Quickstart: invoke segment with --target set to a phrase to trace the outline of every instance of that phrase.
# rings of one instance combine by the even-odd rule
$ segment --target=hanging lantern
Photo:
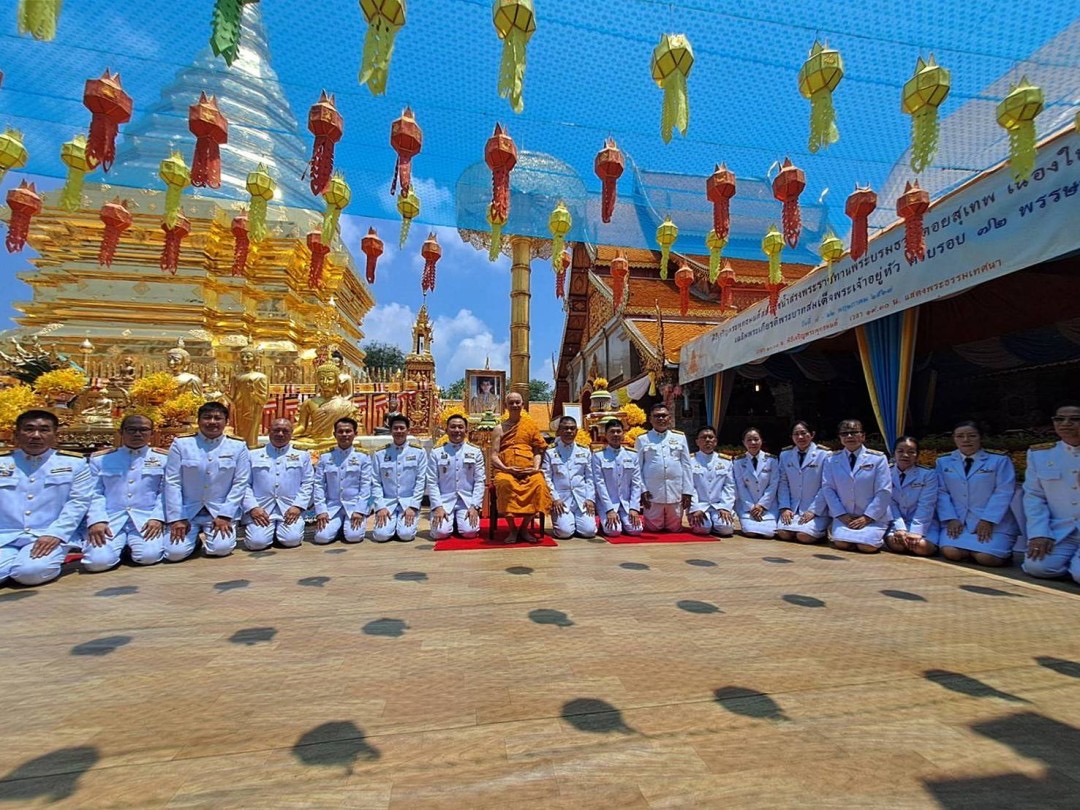
[[[906,182],[904,193],[898,198],[896,210],[898,215],[905,220],[905,257],[909,265],[925,258],[925,238],[923,230],[923,216],[928,209],[930,201],[928,192],[920,188],[917,180]]]
[[[714,173],[707,179],[706,184],[707,199],[713,204],[713,230],[725,245],[729,236],[730,224],[730,199],[736,194],[736,179],[734,173],[727,169],[726,165],[722,163],[715,167]]]
[[[680,292],[680,314],[684,316],[687,314],[689,307],[689,291],[694,282],[694,271],[684,262],[675,273],[675,283]]]
[[[665,218],[664,222],[657,228],[656,235],[656,240],[661,249],[660,268],[660,278],[667,281],[668,275],[668,266],[671,248],[678,236],[678,227],[672,222],[670,218]]]
[[[21,132],[8,128],[0,137],[0,179],[1,181],[9,170],[25,166],[28,159],[28,153],[24,145]]]
[[[421,254],[425,261],[425,265],[422,276],[422,291],[425,295],[429,292],[433,292],[435,288],[436,276],[436,266],[442,255],[442,250],[437,240],[436,234],[432,231],[422,245]]]
[[[131,226],[133,218],[128,206],[130,202],[116,197],[113,201],[103,205],[98,215],[104,224],[104,229],[98,255],[99,266],[111,267],[121,235]]]
[[[369,227],[368,234],[361,239],[361,250],[367,256],[366,265],[366,279],[368,284],[374,284],[376,277],[376,269],[377,261],[384,251],[384,244],[373,227]]]
[[[399,247],[404,248],[410,228],[412,220],[419,215],[421,203],[414,190],[411,189],[407,194],[401,194],[398,199],[397,205],[397,209],[402,219],[402,223],[399,238]]]
[[[495,218],[504,223],[508,220],[510,205],[510,174],[517,161],[517,151],[515,143],[497,122],[493,134],[485,144],[485,161],[492,173],[493,183],[492,204]]]
[[[309,166],[310,178],[310,188],[313,195],[319,196],[324,192],[332,174],[334,159],[334,147],[343,135],[343,119],[336,108],[334,96],[328,95],[324,89],[318,102],[310,108],[308,118],[308,128],[315,138]]]
[[[92,115],[87,142],[86,154],[90,168],[95,168],[100,164],[106,173],[111,167],[115,157],[115,141],[120,125],[130,121],[133,104],[131,97],[122,89],[120,73],[112,74],[107,68],[99,79],[88,79],[85,84],[83,102]]]
[[[190,184],[190,173],[179,152],[174,152],[159,164],[159,175],[167,186],[165,201],[164,221],[167,226],[173,227],[176,223],[180,206],[182,191]]]
[[[390,142],[392,147],[398,155],[390,190],[391,197],[395,195],[397,186],[400,181],[401,193],[407,194],[411,188],[411,159],[421,152],[423,135],[409,106],[407,106],[400,117],[392,122],[391,129]]]
[[[613,214],[617,196],[617,182],[623,173],[625,166],[624,154],[618,148],[614,139],[609,137],[605,141],[605,146],[597,154],[594,163],[595,173],[602,182],[601,217],[603,223],[609,223]]]
[[[228,142],[228,122],[218,109],[215,96],[207,97],[203,91],[197,104],[189,106],[188,120],[190,132],[197,138],[191,168],[191,184],[196,187],[219,188],[221,183],[221,169],[220,146]]]
[[[549,230],[552,236],[552,265],[555,272],[559,272],[563,254],[565,237],[572,227],[572,215],[561,200],[553,210],[549,218]]]
[[[1009,162],[1014,179],[1018,183],[1029,178],[1034,168],[1036,156],[1036,133],[1034,120],[1044,107],[1044,94],[1041,88],[1030,84],[1025,76],[1018,85],[1010,88],[1010,93],[997,105],[997,122],[1009,132],[1010,150]]]
[[[731,310],[735,309],[733,301],[734,287],[736,280],[736,274],[730,263],[726,259],[722,267],[719,272],[716,282],[721,289],[721,307],[726,310]]]
[[[833,263],[839,260],[844,255],[845,249],[842,241],[830,229],[826,233],[819,247],[819,253],[826,264],[829,281],[832,279],[832,269]]]
[[[71,140],[64,143],[61,148],[61,159],[68,169],[67,178],[58,198],[58,206],[69,212],[75,212],[81,207],[82,197],[82,190],[86,171],[90,168],[86,155],[86,139],[84,135],[78,134]]]
[[[498,259],[502,249],[502,229],[506,221],[499,218],[495,210],[494,205],[489,205],[487,211],[487,222],[489,226],[491,234],[488,255],[489,261],[494,262]]]
[[[801,229],[801,214],[799,204],[799,197],[806,185],[804,172],[792,164],[789,158],[785,157],[780,171],[774,180],[772,185],[774,197],[783,203],[783,210],[782,219],[785,239],[788,245],[793,248],[797,247]]]
[[[914,74],[904,85],[902,93],[902,110],[912,116],[911,168],[919,174],[931,164],[937,150],[939,130],[938,121],[938,108],[950,92],[951,80],[949,71],[937,64],[932,53],[928,61],[918,58]]]
[[[405,0],[360,0],[360,6],[368,26],[362,53],[359,80],[360,85],[366,84],[373,95],[377,96],[385,93],[389,67],[394,47],[396,35],[406,22],[406,7]]]
[[[249,222],[247,214],[241,214],[233,218],[231,225],[231,231],[234,238],[234,255],[231,270],[231,276],[245,276],[250,246],[249,227]]]
[[[20,35],[30,34],[34,39],[41,41],[52,41],[55,37],[62,4],[62,0],[19,0],[18,13],[18,30]]]
[[[331,245],[339,222],[341,213],[351,200],[351,189],[340,173],[335,173],[328,184],[323,196],[326,204],[322,223],[321,242],[327,246]]]
[[[182,240],[187,237],[191,229],[190,221],[180,212],[176,217],[173,226],[164,221],[160,226],[165,232],[164,245],[160,260],[160,266],[163,272],[168,272],[173,275],[177,273],[181,244]]]
[[[660,41],[653,52],[651,65],[652,79],[664,92],[661,123],[661,134],[665,143],[670,142],[673,129],[677,129],[685,137],[689,120],[687,80],[694,61],[693,51],[687,37],[681,34],[666,34],[661,36]]]
[[[777,312],[779,295],[784,286],[780,256],[785,244],[785,237],[777,230],[776,225],[772,225],[762,241],[762,250],[767,255],[769,263],[768,279],[765,286],[768,293],[768,312],[774,316]]]
[[[215,0],[214,9],[212,13],[210,45],[214,54],[222,57],[230,67],[239,55],[242,25],[242,5],[249,3],[258,2],[258,0]]]
[[[250,196],[248,213],[250,241],[255,244],[261,243],[267,234],[267,212],[268,204],[273,198],[277,184],[269,174],[265,165],[260,163],[255,170],[247,175],[246,182],[246,188]]]
[[[536,29],[535,15],[532,0],[494,0],[492,9],[494,26],[499,37],[504,43],[499,75],[498,92],[501,97],[508,99],[515,114],[522,112],[524,105],[522,96],[524,75],[526,66],[526,45]]]
[[[613,302],[615,312],[621,312],[628,297],[629,264],[622,251],[618,251],[616,257],[611,260],[610,271],[613,281],[612,287],[613,291]]]
[[[711,229],[707,232],[705,240],[706,245],[709,250],[709,265],[708,276],[710,283],[716,283],[718,275],[720,271],[720,264],[723,248],[727,245],[727,240],[718,236],[716,230]]]
[[[798,80],[800,93],[811,102],[811,119],[809,147],[810,153],[816,153],[822,147],[826,148],[839,140],[839,133],[836,125],[832,94],[843,77],[843,63],[839,51],[815,41],[806,60],[799,71]]]
[[[310,252],[308,285],[311,289],[318,290],[321,286],[322,276],[326,257],[330,251],[330,246],[322,242],[320,229],[307,233],[306,242]]]
[[[6,199],[11,212],[5,244],[9,253],[15,253],[21,251],[26,242],[32,217],[42,211],[42,200],[36,191],[35,185],[22,180],[19,186],[8,191]]]
[[[870,188],[856,186],[855,191],[848,196],[845,207],[845,212],[852,222],[850,253],[853,261],[857,260],[865,254],[868,242],[868,217],[875,210],[877,203],[876,193]]]
[[[570,267],[572,262],[570,251],[566,250],[561,255],[560,267],[556,271],[556,288],[555,290],[557,299],[563,299],[565,294],[565,282],[566,274]]]

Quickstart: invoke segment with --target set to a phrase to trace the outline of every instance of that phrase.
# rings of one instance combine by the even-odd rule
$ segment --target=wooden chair
[[[497,508],[497,504],[496,489],[493,483],[488,485],[488,499],[487,514],[489,526],[488,527],[488,541],[494,541],[499,515]],[[536,513],[539,517],[539,522],[541,535],[545,534],[546,516],[543,511]]]

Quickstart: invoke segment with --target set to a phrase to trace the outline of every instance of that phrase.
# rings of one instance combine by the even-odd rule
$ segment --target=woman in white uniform
[[[937,476],[934,468],[922,467],[917,464],[919,449],[918,440],[911,436],[902,436],[897,440],[894,450],[894,465],[892,471],[892,499],[890,512],[891,522],[884,539],[886,547],[895,553],[931,556],[937,552],[936,542],[939,527],[935,518],[938,489]]]
[[[776,534],[779,539],[809,544],[817,541],[825,536],[828,525],[827,509],[821,487],[823,464],[831,452],[814,444],[815,432],[807,422],[799,421],[794,424],[791,434],[794,446],[784,449],[779,456],[779,482],[778,493],[779,521]]]
[[[742,534],[747,537],[772,538],[775,534],[777,526],[777,495],[779,483],[777,458],[762,450],[762,440],[760,430],[751,426],[743,432],[742,442],[747,451],[733,462],[736,491],[736,510],[739,520]]]

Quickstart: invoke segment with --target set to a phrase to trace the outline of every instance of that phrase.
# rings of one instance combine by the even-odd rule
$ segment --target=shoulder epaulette
[[[231,440],[238,441],[245,441],[240,437],[232,435],[227,435],[226,438]]]
[[[1056,446],[1057,442],[1045,442],[1031,445],[1028,450],[1037,451],[1053,449]]]
[[[629,452],[635,453],[637,452],[636,447],[637,446],[631,446],[623,445],[622,448]],[[598,451],[595,452],[602,452],[602,450]]]
[[[673,428],[668,431],[679,435],[685,435],[683,431],[675,429],[673,429]]]
[[[85,459],[85,457],[82,453],[74,451],[66,450],[58,450],[56,455],[60,455],[68,457],[73,457],[78,458]]]
[[[883,452],[875,449],[869,448],[864,448],[865,452],[872,455],[884,456],[886,454]]]
[[[93,452],[90,457],[97,457],[105,455],[116,451],[116,448],[106,448]]]
[[[774,458],[776,457],[772,454],[766,451],[759,451],[762,456],[766,458]]]
[[[388,443],[381,447],[380,450],[386,450],[390,449],[393,443],[392,442],[388,442]],[[362,451],[363,451],[363,448],[354,448]]]
[[[409,446],[416,449],[420,449],[422,450],[424,449],[422,445],[418,442],[408,442]]]
[[[840,448],[840,449],[832,451],[831,452],[832,456],[844,452],[844,448]]]
[[[168,455],[168,450],[167,450],[160,448],[151,448],[151,452],[159,453],[160,454],[164,455]]]
[[[191,432],[189,433],[181,434],[175,437],[176,439],[185,438],[192,438],[196,436],[196,432]]]
[[[934,465],[924,464],[920,463],[916,465],[920,468],[927,470],[932,471],[936,469]]]
[[[794,445],[789,445],[782,448],[782,451],[785,451],[794,449]]]
[[[0,449],[0,456],[5,456],[10,455],[13,451],[13,449],[9,448],[2,448],[4,449]]]
[[[371,450],[363,447],[354,447],[353,449],[363,454],[367,455],[371,455]],[[389,447],[389,444],[386,446]]]
[[[996,455],[1008,455],[1007,451],[1003,450],[984,448],[987,452]]]
[[[720,452],[716,453],[723,459],[731,461],[734,457],[730,455],[725,453]]]

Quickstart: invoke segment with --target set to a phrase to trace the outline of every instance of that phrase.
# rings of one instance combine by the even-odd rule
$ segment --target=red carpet
[[[436,541],[434,551],[522,548],[549,547],[557,547],[556,540],[545,534],[539,544],[524,543],[506,544],[502,541],[508,536],[509,530],[504,521],[500,521],[493,541],[488,541],[488,521],[482,517],[480,524],[480,535],[472,540],[454,537]],[[534,535],[539,533],[539,524],[537,520],[533,525],[533,531]]]
[[[696,535],[688,531],[683,531],[675,533],[656,533],[644,532],[637,536],[622,535],[611,537],[601,535],[609,544],[637,544],[670,543],[711,542],[716,542],[723,539],[715,535]]]

